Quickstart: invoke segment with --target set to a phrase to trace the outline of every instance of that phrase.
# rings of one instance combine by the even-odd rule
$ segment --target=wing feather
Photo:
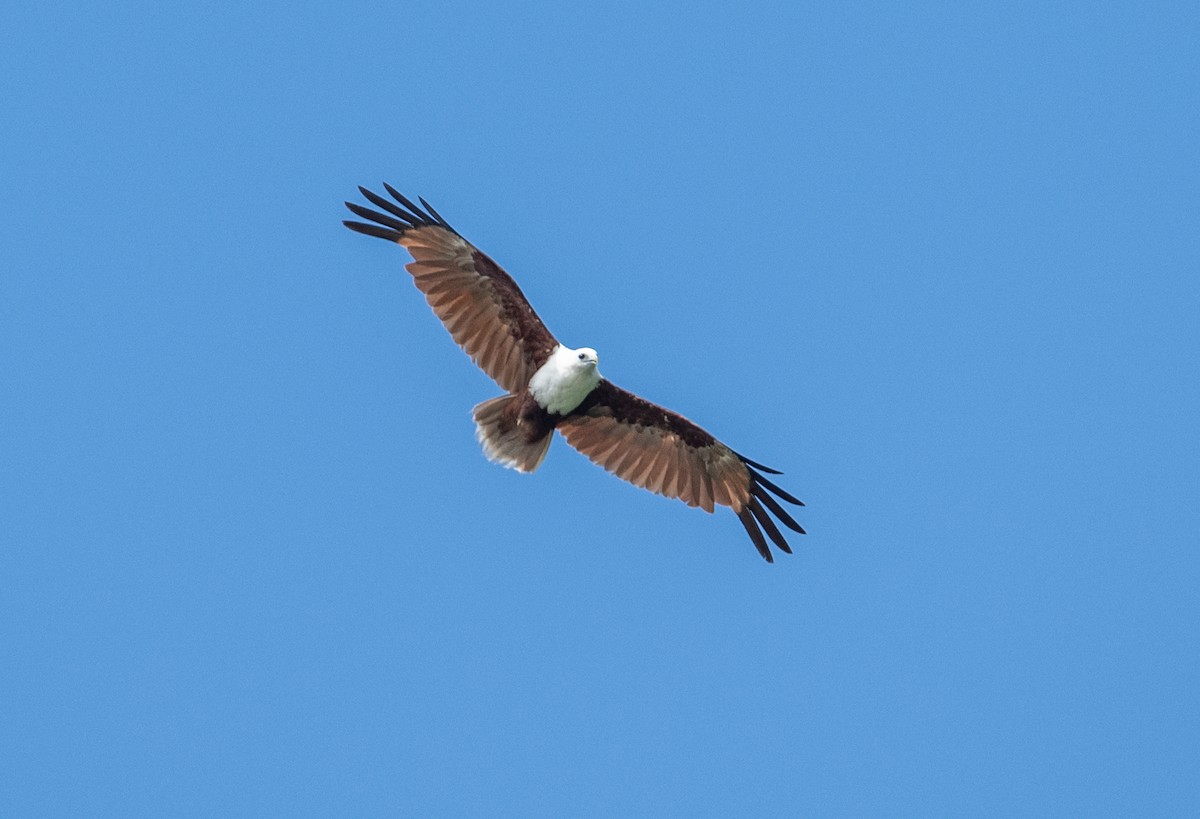
[[[632,474],[636,462],[642,453],[642,449],[636,445],[636,436],[623,429],[618,432],[622,444],[610,454],[610,470],[623,478],[629,480],[625,477]]]
[[[752,498],[747,505],[758,523],[775,545],[783,551],[790,554],[792,550],[775,523],[763,509],[757,498]]]
[[[662,492],[666,497],[678,498],[681,491],[682,476],[685,470],[685,458],[683,448],[676,446],[668,447],[667,456],[666,473]]]
[[[807,533],[778,502],[765,491],[765,489],[756,483],[752,488],[753,493],[755,497],[764,503],[771,512],[783,523],[791,529],[801,534]]]
[[[773,562],[773,558],[761,531],[758,527],[751,511],[747,506],[736,513],[742,523],[756,548],[761,556],[768,562]]]
[[[422,224],[421,220],[416,216],[407,212],[384,197],[374,193],[363,186],[358,186],[358,189],[363,196],[377,206],[385,210],[394,216],[406,222],[411,226],[416,226]]]
[[[790,546],[767,512],[775,513],[789,528],[803,532],[768,493],[768,489],[791,501],[791,497],[766,480],[737,453],[689,420],[603,380],[577,409],[560,420],[557,427],[568,443],[597,464],[630,483],[712,513],[717,505],[732,507],[757,549],[768,560],[772,560],[767,538],[780,550],[791,553]]]
[[[636,467],[636,471],[631,474],[630,482],[637,486],[653,491],[653,472],[656,461],[662,452],[662,447],[648,446],[640,444],[641,453]]]
[[[666,475],[666,463],[670,455],[670,450],[661,447],[649,456],[647,472],[644,478],[645,488],[656,494],[662,494]]]
[[[523,390],[534,373],[544,363],[558,344],[514,281],[501,267],[459,235],[436,210],[421,198],[419,207],[385,183],[385,189],[395,202],[361,187],[361,194],[381,211],[346,202],[347,209],[367,222],[345,221],[346,226],[358,232],[397,242],[411,253],[413,260],[406,267],[433,310],[471,359],[509,393]]]
[[[380,224],[398,231],[406,231],[413,227],[408,223],[373,210],[351,203],[346,203],[349,210],[355,214],[365,219]]]
[[[714,510],[713,497],[711,482],[711,477],[706,468],[694,473],[698,484],[698,492],[699,506],[711,514]]]

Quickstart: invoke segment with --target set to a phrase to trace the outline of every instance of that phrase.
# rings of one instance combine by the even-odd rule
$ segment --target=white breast
[[[550,413],[565,414],[575,409],[598,384],[601,377],[595,364],[578,360],[578,351],[559,345],[547,361],[532,377],[529,384],[530,393],[541,407]]]

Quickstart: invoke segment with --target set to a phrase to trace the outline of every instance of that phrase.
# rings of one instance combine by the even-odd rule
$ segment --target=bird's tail
[[[489,460],[526,473],[533,472],[540,466],[546,455],[553,435],[553,425],[546,428],[542,425],[521,422],[520,411],[522,395],[506,395],[483,402],[473,408],[473,417],[477,426],[476,436]]]

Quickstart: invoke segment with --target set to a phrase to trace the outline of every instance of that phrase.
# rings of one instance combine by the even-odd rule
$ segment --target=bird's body
[[[345,221],[346,226],[358,232],[396,242],[407,248],[415,260],[406,266],[434,311],[467,354],[508,393],[473,408],[477,437],[488,459],[523,472],[534,472],[544,459],[555,430],[592,461],[633,484],[712,512],[717,504],[732,507],[763,558],[772,560],[763,531],[781,551],[792,551],[768,511],[794,532],[805,533],[770,493],[796,505],[804,505],[760,473],[779,473],[737,454],[692,421],[617,387],[599,374],[597,351],[588,347],[574,349],[560,343],[548,330],[511,277],[488,257],[464,239],[423,199],[422,209],[385,184],[394,202],[360,187],[364,197],[387,213],[347,202],[349,210],[370,222]]]

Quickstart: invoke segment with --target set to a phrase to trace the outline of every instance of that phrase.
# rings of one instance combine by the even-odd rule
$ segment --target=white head
[[[564,353],[568,354],[574,368],[583,369],[595,369],[598,365],[598,355],[595,349],[587,347],[572,350],[563,347]]]
[[[598,369],[598,354],[591,348],[572,349],[559,344],[548,361],[532,376],[528,389],[541,406],[549,412],[565,414],[577,407],[601,379]]]

